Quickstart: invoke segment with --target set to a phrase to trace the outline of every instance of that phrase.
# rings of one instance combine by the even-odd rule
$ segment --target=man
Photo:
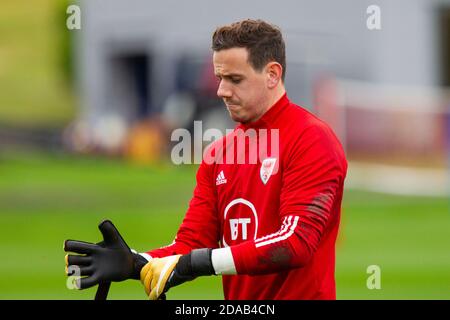
[[[85,256],[70,255],[65,259],[68,266],[81,264],[81,274],[89,277],[79,279],[79,287],[84,288],[106,281],[119,281],[131,278],[140,279],[150,299],[158,299],[172,287],[204,275],[223,275],[224,299],[335,299],[335,245],[340,219],[340,209],[347,164],[341,145],[329,127],[309,112],[289,101],[283,85],[286,69],[284,40],[278,28],[260,20],[246,20],[218,28],[213,34],[212,41],[214,71],[219,81],[217,95],[222,98],[232,119],[239,123],[234,133],[215,142],[209,149],[213,162],[204,159],[197,172],[197,183],[185,217],[172,244],[143,254],[132,253],[110,222],[103,223],[100,227],[106,240],[98,245],[72,241],[65,242],[66,250],[85,254]],[[249,144],[255,144],[266,153],[255,162],[249,161],[255,151]],[[275,141],[264,141],[268,131],[277,133]],[[234,144],[243,135],[247,142],[237,148]]]

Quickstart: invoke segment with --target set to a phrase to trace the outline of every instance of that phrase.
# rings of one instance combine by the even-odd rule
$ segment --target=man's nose
[[[219,84],[219,86],[217,92],[218,97],[223,98],[228,98],[232,96],[232,92],[231,91],[224,82],[225,81],[221,81]]]

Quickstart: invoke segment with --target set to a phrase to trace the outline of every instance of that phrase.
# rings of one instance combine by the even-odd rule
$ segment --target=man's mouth
[[[226,106],[229,108],[234,109],[239,107],[240,106],[236,104],[226,103]]]

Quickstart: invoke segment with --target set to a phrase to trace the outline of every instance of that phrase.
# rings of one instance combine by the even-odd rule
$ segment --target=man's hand
[[[194,279],[199,276],[206,275],[211,275],[215,274],[211,259],[211,249],[196,249],[185,255],[175,255],[162,258],[154,258],[143,267],[140,273],[140,278],[146,292],[150,300],[157,300],[170,288]]]
[[[141,270],[140,274],[141,282],[143,283],[146,294],[148,295],[150,300],[157,300],[168,288],[166,290],[166,285],[170,276],[178,262],[181,256],[182,255],[175,255],[162,258],[154,258],[144,266]]]
[[[78,266],[80,271],[80,275],[85,277],[76,280],[76,285],[78,289],[85,289],[100,283],[104,283],[112,281],[122,281],[128,279],[139,279],[140,270],[148,261],[138,254],[132,252],[111,221],[105,220],[98,226],[105,240],[97,244],[73,240],[66,240],[64,244],[64,250],[67,252],[73,252],[81,255],[66,255],[65,259],[66,265],[66,274],[69,266]]]

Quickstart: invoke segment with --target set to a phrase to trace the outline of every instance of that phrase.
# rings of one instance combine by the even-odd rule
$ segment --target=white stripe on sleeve
[[[280,230],[272,234],[267,235],[262,237],[255,240],[256,243],[278,236],[279,236],[286,232],[289,228],[291,224],[292,216],[288,216],[287,218],[286,216],[283,222],[283,226],[280,229]]]
[[[286,239],[290,237],[294,232],[298,222],[299,218],[300,217],[296,216],[293,223],[290,228],[288,232],[282,235],[275,238],[273,238],[269,240],[257,243],[255,245],[257,248],[263,246],[273,243],[281,241]]]

